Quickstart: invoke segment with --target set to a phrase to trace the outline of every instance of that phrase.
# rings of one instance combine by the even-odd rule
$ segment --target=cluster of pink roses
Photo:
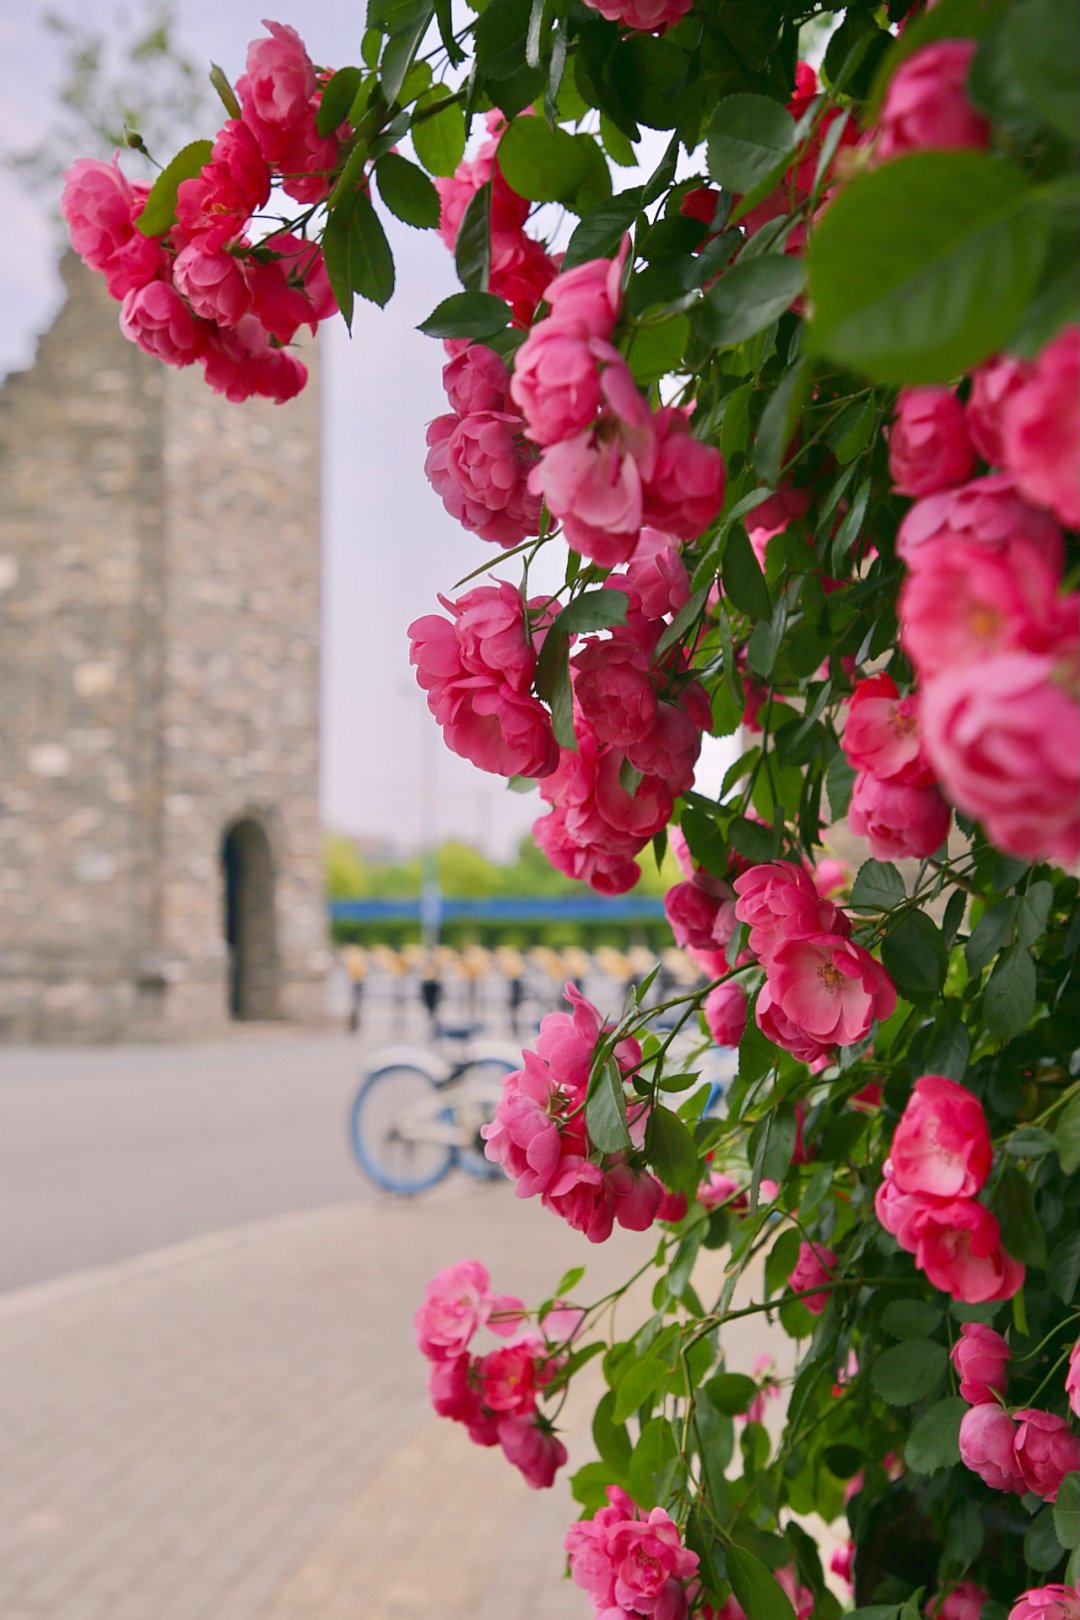
[[[617,1486],[607,1487],[608,1506],[600,1509],[591,1520],[582,1520],[571,1526],[564,1540],[572,1579],[588,1596],[601,1620],[684,1620],[689,1608],[688,1585],[696,1575],[699,1556],[683,1546],[679,1529],[666,1511],[658,1507],[646,1514]]]
[[[691,788],[702,736],[712,721],[706,691],[687,674],[685,652],[676,647],[658,656],[657,646],[668,624],[664,616],[684,589],[685,571],[671,536],[648,535],[645,552],[632,560],[625,573],[610,574],[604,584],[627,594],[627,620],[605,637],[586,637],[571,661],[573,692],[572,717],[576,749],[562,748],[557,769],[541,784],[541,795],[553,808],[533,825],[534,838],[554,867],[606,894],[621,893],[633,886],[641,872],[635,858],[672,817],[675,797]]]
[[[1010,1610],[1008,1620],[1080,1620],[1080,1587],[1053,1583],[1046,1586],[1025,1591]]]
[[[533,1488],[549,1487],[567,1457],[566,1449],[537,1405],[538,1398],[556,1375],[561,1365],[556,1347],[570,1339],[580,1322],[580,1312],[559,1306],[546,1316],[543,1331],[520,1329],[525,1313],[520,1299],[492,1294],[487,1270],[479,1261],[465,1260],[442,1270],[431,1282],[414,1320],[419,1347],[431,1364],[430,1393],[435,1412],[465,1425],[472,1441],[482,1446],[499,1446]],[[484,1355],[471,1354],[469,1347],[475,1334],[484,1327],[509,1341]]]
[[[967,80],[978,42],[972,39],[957,38],[937,41],[916,51],[897,67],[889,82],[879,120],[874,158],[878,163],[919,150],[983,149],[989,144],[991,127],[967,94]]]
[[[929,1075],[918,1079],[894,1135],[874,1204],[880,1222],[914,1258],[934,1286],[965,1302],[977,1303],[1011,1298],[1024,1283],[1025,1267],[1002,1248],[998,1218],[976,1198],[989,1175],[993,1154],[989,1129],[981,1103],[967,1088],[943,1076]]]
[[[886,970],[864,949],[850,940],[850,922],[841,908],[821,897],[807,871],[791,862],[779,861],[752,867],[735,880],[735,916],[749,927],[748,946],[767,972],[754,1010],[758,1025],[767,1038],[807,1064],[827,1059],[837,1047],[854,1044],[867,1035],[874,1020],[889,1018],[896,1004],[896,990]]]
[[[321,95],[317,73],[297,33],[286,25],[267,22],[271,34],[249,45],[246,74],[236,83],[243,116],[226,121],[200,174],[179,184],[175,225],[162,237],[144,236],[137,227],[150,188],[127,181],[115,157],[112,164],[81,158],[66,174],[61,206],[76,251],[88,266],[104,274],[110,295],[121,301],[120,324],[124,335],[164,363],[179,367],[201,362],[209,386],[236,402],[259,394],[280,403],[294,396],[306,383],[307,367],[286,350],[302,324],[312,329],[337,311],[319,246],[284,231],[253,245],[245,235],[251,216],[267,203],[275,173],[291,197],[314,202],[325,196],[340,147],[339,136],[319,137],[314,124]]]
[[[694,861],[681,828],[673,827],[669,833],[669,846],[684,874],[684,881],[672,886],[664,896],[665,913],[677,944],[693,954],[692,959],[713,977],[726,972],[725,951],[736,930],[735,893],[730,882],[714,875]],[[746,869],[747,862],[732,849],[728,859],[728,877],[733,878]]]
[[[443,369],[443,382],[453,410],[434,419],[428,426],[425,473],[450,515],[481,539],[509,548],[538,532],[541,502],[528,488],[528,478],[536,457],[523,439],[524,423],[520,415],[508,408],[509,374],[500,357],[484,345],[472,345],[453,358]]]
[[[629,30],[639,32],[662,32],[679,21],[690,9],[693,0],[585,0],[585,3],[610,22],[620,23]]]
[[[493,1121],[481,1128],[487,1157],[500,1165],[514,1182],[517,1197],[540,1196],[542,1203],[594,1243],[608,1239],[615,1223],[632,1230],[645,1230],[657,1216],[665,1190],[648,1171],[633,1165],[625,1153],[606,1154],[594,1148],[585,1120],[585,1100],[596,1048],[605,1028],[598,1010],[570,983],[564,993],[574,1011],[549,1013],[542,1022],[535,1049],[523,1051],[523,1067],[507,1076]],[[638,1148],[644,1139],[650,1105],[627,1088],[626,1107],[630,1137]],[[641,1048],[634,1039],[623,1040],[615,1047],[614,1060],[625,1081],[641,1062]]]
[[[857,683],[850,702],[843,737],[843,749],[857,773],[852,789],[848,820],[852,831],[867,840],[872,855],[881,861],[907,856],[921,858],[934,854],[947,836],[952,812],[936,786],[934,775],[926,759],[919,733],[915,695],[902,698],[892,677],[884,672]]]
[[[561,523],[568,545],[607,569],[625,564],[636,552],[644,526],[685,541],[699,536],[721,509],[725,471],[719,451],[693,437],[686,412],[673,406],[652,410],[611,341],[622,304],[621,282],[626,244],[614,259],[595,259],[556,276],[544,293],[551,312],[535,325],[516,355],[511,393],[525,420],[527,434],[542,451],[529,485]]]
[[[960,1424],[959,1443],[962,1462],[992,1488],[1019,1494],[1030,1492],[1053,1504],[1066,1475],[1080,1469],[1080,1441],[1062,1416],[1031,1407],[1010,1412],[1001,1402],[1006,1390],[1010,1352],[1004,1337],[982,1324],[964,1324],[951,1356],[960,1380],[960,1395],[972,1405]],[[1074,1364],[1080,1345],[1073,1352]]]
[[[945,387],[902,390],[890,443],[890,467],[896,489],[919,498],[901,524],[896,548],[910,570],[900,600],[902,642],[920,677],[920,717],[928,759],[952,800],[963,812],[981,820],[995,845],[1028,859],[1051,858],[1067,866],[1080,856],[1080,716],[1075,689],[1080,665],[1080,595],[1060,592],[1064,551],[1056,520],[1074,529],[1080,526],[1080,405],[1080,327],[1064,330],[1032,363],[1001,356],[976,371],[966,405]],[[998,471],[972,478],[978,456]]]
[[[486,120],[489,136],[473,159],[463,159],[452,177],[439,177],[435,183],[441,200],[439,232],[450,251],[454,250],[464,215],[473,197],[484,185],[490,183],[489,237],[490,251],[488,290],[511,305],[517,325],[526,328],[558,267],[558,260],[549,256],[543,244],[524,231],[531,205],[508,185],[497,161],[498,143],[507,124],[501,111],[489,111]]]
[[[519,592],[507,582],[474,588],[454,602],[439,598],[452,617],[426,615],[410,624],[411,660],[448,747],[480,768],[501,775],[543,777],[555,770],[559,755],[547,710],[530,692],[538,653],[545,633],[550,604],[546,597],[523,604]]]

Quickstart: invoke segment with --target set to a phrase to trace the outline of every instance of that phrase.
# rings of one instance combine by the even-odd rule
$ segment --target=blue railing
[[[439,922],[473,921],[519,923],[528,922],[626,922],[662,919],[664,914],[662,900],[654,897],[636,897],[628,895],[610,898],[599,896],[533,897],[496,897],[473,899],[444,898],[437,904]],[[427,919],[430,900],[417,898],[403,899],[338,900],[327,903],[332,922],[417,922]]]

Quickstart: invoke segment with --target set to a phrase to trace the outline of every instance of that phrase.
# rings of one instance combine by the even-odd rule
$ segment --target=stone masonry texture
[[[0,388],[0,676],[4,697],[0,728],[0,1037],[21,1040],[156,1038],[214,1029],[231,1014],[306,1020],[321,1016],[327,963],[317,798],[320,649],[320,447],[317,381],[289,405],[231,404],[207,390],[199,369],[168,371],[124,339],[103,284],[69,255],[62,266],[68,298],[31,366]],[[224,849],[231,832],[234,935],[244,956],[231,984]]]

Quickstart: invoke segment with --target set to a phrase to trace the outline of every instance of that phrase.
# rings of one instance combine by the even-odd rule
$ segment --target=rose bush
[[[436,1278],[416,1319],[435,1408],[544,1488],[568,1459],[554,1424],[568,1382],[596,1355],[605,1389],[571,1488],[584,1516],[566,1536],[571,1577],[604,1620],[835,1620],[848,1587],[867,1619],[1076,1620],[1080,1566],[1080,1095],[1077,876],[1080,835],[1078,368],[1075,19],[1051,0],[828,5],[632,0],[544,7],[493,0],[474,17],[432,0],[370,0],[359,62],[329,73],[282,22],[253,43],[218,136],[187,146],[147,192],[111,164],[75,163],[61,202],[76,249],[122,303],[122,330],[165,364],[197,364],[228,398],[289,398],[305,381],[295,332],[393,292],[393,259],[379,215],[440,231],[461,281],[422,326],[445,345],[448,412],[427,427],[427,475],[450,514],[519,563],[410,625],[416,674],[449,746],[485,769],[536,783],[547,806],[534,835],[553,865],[606,894],[624,892],[670,846],[683,873],[665,901],[673,933],[705,977],[655,1015],[646,981],[619,1012],[569,992],[506,1082],[486,1146],[516,1186],[595,1244],[619,1225],[637,1234],[655,1283],[639,1327],[569,1273],[540,1305],[493,1295],[482,1263],[467,1260]],[[793,1375],[754,1377],[726,1365],[727,1323],[760,1314],[797,1341]],[[740,738],[719,796],[694,787],[705,735]],[[737,1049],[737,1072],[719,1110],[698,1074],[713,1043]],[[866,854],[853,877],[828,851],[829,828],[842,822]],[[528,572],[542,547],[563,583],[538,598]],[[808,1522],[838,1526],[829,1584]],[[818,27],[819,71],[796,56],[806,23]],[[642,130],[661,131],[667,148],[643,168]],[[781,1433],[763,1425],[767,1395],[787,1402]],[[723,1251],[723,1283],[704,1293],[709,1252]]]

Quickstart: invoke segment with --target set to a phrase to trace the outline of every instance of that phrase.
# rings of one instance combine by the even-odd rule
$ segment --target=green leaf
[[[199,139],[186,144],[159,174],[154,182],[141,212],[134,224],[140,233],[148,237],[161,235],[175,225],[178,187],[186,180],[196,177],[212,158],[213,142],[207,139]]]
[[[633,1147],[627,1123],[625,1087],[621,1073],[613,1059],[609,1059],[603,1066],[586,1104],[585,1117],[589,1135],[596,1148],[605,1153],[625,1152]]]
[[[1080,1229],[1063,1236],[1053,1248],[1048,1259],[1047,1272],[1051,1289],[1062,1302],[1070,1306],[1074,1305],[1077,1289],[1080,1285]]]
[[[691,1192],[697,1187],[701,1171],[697,1147],[692,1135],[676,1114],[660,1106],[654,1106],[649,1116],[646,1138],[646,1155],[658,1178],[671,1190]]]
[[[1049,881],[1042,880],[1032,883],[1024,894],[1019,897],[1019,908],[1016,920],[1016,941],[1023,946],[1032,947],[1045,933],[1053,898],[1053,886]]]
[[[1034,1125],[1024,1125],[1013,1130],[1004,1143],[1005,1151],[1014,1157],[1031,1159],[1045,1157],[1057,1149],[1057,1140],[1051,1132]]]
[[[797,1134],[797,1123],[793,1103],[785,1102],[767,1117],[770,1122],[762,1163],[763,1176],[778,1183],[782,1183],[790,1167]]]
[[[443,85],[436,85],[424,93],[417,102],[410,131],[413,146],[417,156],[430,173],[439,176],[451,176],[464,155],[465,141],[465,124],[463,107],[458,103],[452,103],[432,116],[420,116],[452,94]]]
[[[1002,953],[990,975],[983,993],[983,1013],[988,1029],[1003,1040],[1009,1040],[1026,1028],[1034,1011],[1036,995],[1036,974],[1034,961],[1029,950],[1016,943]]]
[[[623,1423],[616,1421],[613,1415],[616,1397],[615,1390],[608,1390],[597,1405],[592,1424],[593,1439],[600,1457],[619,1478],[623,1477],[629,1464],[632,1448],[628,1433]]]
[[[614,1423],[620,1424],[649,1401],[668,1377],[671,1370],[668,1365],[657,1357],[647,1356],[631,1363],[626,1373],[617,1386],[612,1415]]]
[[[1002,1243],[1009,1254],[1029,1265],[1045,1267],[1047,1262],[1045,1234],[1035,1210],[1031,1185],[1027,1177],[1019,1168],[1009,1165],[1003,1171],[991,1201],[991,1207],[1000,1224]]]
[[[323,90],[319,107],[316,114],[316,129],[319,136],[325,138],[334,132],[346,119],[360,86],[363,75],[359,67],[347,66],[334,73]]]
[[[725,593],[735,606],[754,620],[768,619],[771,612],[771,604],[765,579],[748,537],[742,527],[734,527],[729,534],[725,547],[722,568],[722,580]]]
[[[224,71],[217,63],[212,63],[208,77],[210,82],[230,117],[237,118],[242,118],[242,109],[232,85]]]
[[[939,993],[944,985],[948,960],[943,938],[938,927],[927,914],[916,910],[902,913],[887,931],[882,946],[882,961],[895,983],[900,994],[909,1000],[933,997]]]
[[[573,1290],[585,1275],[585,1266],[575,1266],[564,1273],[556,1287],[553,1297],[561,1300]]]
[[[584,634],[625,624],[629,601],[627,593],[617,589],[599,588],[587,591],[572,600],[560,611],[554,622],[554,627],[569,634]]]
[[[351,331],[354,305],[353,246],[352,225],[355,193],[329,213],[323,237],[323,252],[328,278],[338,306],[347,327]]]
[[[770,175],[783,160],[792,161],[797,148],[794,119],[781,103],[759,95],[739,93],[721,99],[710,124],[707,137],[709,175],[731,192],[747,193]]]
[[[925,1339],[940,1328],[944,1316],[939,1308],[919,1299],[892,1300],[883,1310],[881,1320],[882,1329],[893,1337],[902,1340]]]
[[[1024,1538],[1024,1559],[1029,1567],[1045,1574],[1054,1569],[1061,1561],[1063,1547],[1056,1534],[1056,1516],[1053,1509],[1048,1505],[1037,1512],[1029,1525]]]
[[[890,911],[907,897],[903,879],[898,869],[893,863],[868,860],[859,869],[853,885],[849,904],[855,909],[882,912]]]
[[[974,973],[979,973],[998,952],[1009,936],[1017,917],[1019,903],[1017,897],[1013,896],[988,909],[975,925],[965,948],[965,955],[968,967]]]
[[[387,152],[376,162],[376,176],[381,198],[393,214],[405,223],[417,228],[428,229],[436,227],[439,221],[440,205],[438,193],[428,176],[417,166],[395,152]]]
[[[644,386],[679,369],[690,331],[690,320],[685,314],[676,313],[665,320],[639,326],[633,331],[627,353],[627,361],[636,380]]]
[[[809,392],[811,373],[808,362],[800,361],[786,372],[769,400],[761,417],[754,440],[752,463],[755,471],[766,484],[774,485],[779,479],[785,453],[790,444]]]
[[[437,338],[463,338],[482,339],[493,336],[505,329],[509,321],[510,311],[504,300],[488,293],[467,291],[452,295],[440,303],[432,313],[417,329],[426,335]]]
[[[435,12],[431,0],[410,0],[410,19],[398,29],[394,29],[384,48],[379,70],[379,80],[388,105],[394,103],[409,73],[416,51]]]
[[[732,1545],[726,1551],[727,1575],[737,1600],[750,1620],[794,1620],[794,1611],[790,1602],[771,1571],[752,1554],[740,1546]]]
[[[912,1472],[928,1476],[960,1462],[958,1437],[961,1422],[969,1408],[968,1403],[959,1397],[951,1397],[937,1403],[921,1416],[912,1430],[904,1451],[905,1462]]]
[[[754,1379],[745,1374],[723,1372],[715,1375],[703,1386],[703,1393],[711,1405],[719,1412],[731,1416],[745,1413],[758,1393],[758,1385]]]
[[[582,218],[571,236],[563,262],[563,268],[567,269],[598,257],[614,257],[626,232],[633,223],[641,207],[642,195],[641,188],[637,187],[620,193],[591,209]]]
[[[1080,1093],[1067,1103],[1058,1120],[1055,1132],[1058,1153],[1062,1171],[1067,1175],[1073,1175],[1080,1167]]]
[[[787,311],[803,289],[806,271],[801,260],[782,254],[770,254],[748,259],[742,258],[716,282],[708,294],[702,308],[703,328],[708,342],[714,347],[730,347],[752,337]]]
[[[571,1477],[570,1484],[572,1497],[588,1512],[594,1512],[607,1503],[606,1491],[611,1482],[611,1467],[606,1461],[594,1461],[584,1465]]]
[[[353,289],[366,299],[380,306],[385,306],[394,291],[395,278],[393,257],[381,223],[368,197],[362,192],[355,197],[351,221],[350,240]]]
[[[560,128],[551,128],[542,117],[524,116],[514,120],[501,138],[498,150],[498,163],[504,177],[512,189],[519,195],[535,201],[569,203],[585,178],[585,158],[582,148],[571,134]]]
[[[490,225],[491,181],[479,188],[466,207],[459,229],[455,247],[455,264],[461,284],[470,290],[487,292],[490,269]]]
[[[668,1464],[677,1454],[677,1444],[671,1424],[663,1416],[656,1416],[646,1424],[632,1455],[627,1474],[627,1488],[634,1501],[644,1509],[658,1505],[656,1484]]]
[[[927,1339],[907,1339],[885,1350],[874,1363],[871,1372],[871,1381],[878,1394],[891,1405],[902,1406],[911,1405],[934,1392],[943,1381],[948,1363],[948,1353],[943,1346]]]
[[[826,786],[831,814],[834,821],[846,816],[856,772],[841,750],[834,755],[826,771]]]
[[[959,150],[914,152],[857,177],[830,205],[810,239],[807,256],[813,319],[807,337],[812,349],[885,383],[944,383],[1000,349],[1022,317],[1039,278],[1046,251],[1047,225],[1024,175],[1009,164],[983,153]]]
[[[1070,1550],[1080,1547],[1080,1472],[1072,1472],[1065,1477],[1059,1488],[1057,1499],[1053,1507],[1053,1519],[1057,1538],[1063,1548]]]
[[[962,1081],[967,1069],[971,1050],[970,1034],[960,1019],[947,1019],[935,1025],[934,1032],[925,1054],[924,1065],[927,1073],[944,1076],[958,1082]]]
[[[1080,142],[1080,31],[1076,30],[1076,14],[1057,0],[1024,0],[1021,4],[1012,6],[1002,21],[1003,51],[1011,74],[1032,108],[1072,143]]]
[[[531,14],[532,0],[490,0],[477,21],[474,34],[476,67],[483,78],[502,79],[514,76],[524,66],[524,50]]]

